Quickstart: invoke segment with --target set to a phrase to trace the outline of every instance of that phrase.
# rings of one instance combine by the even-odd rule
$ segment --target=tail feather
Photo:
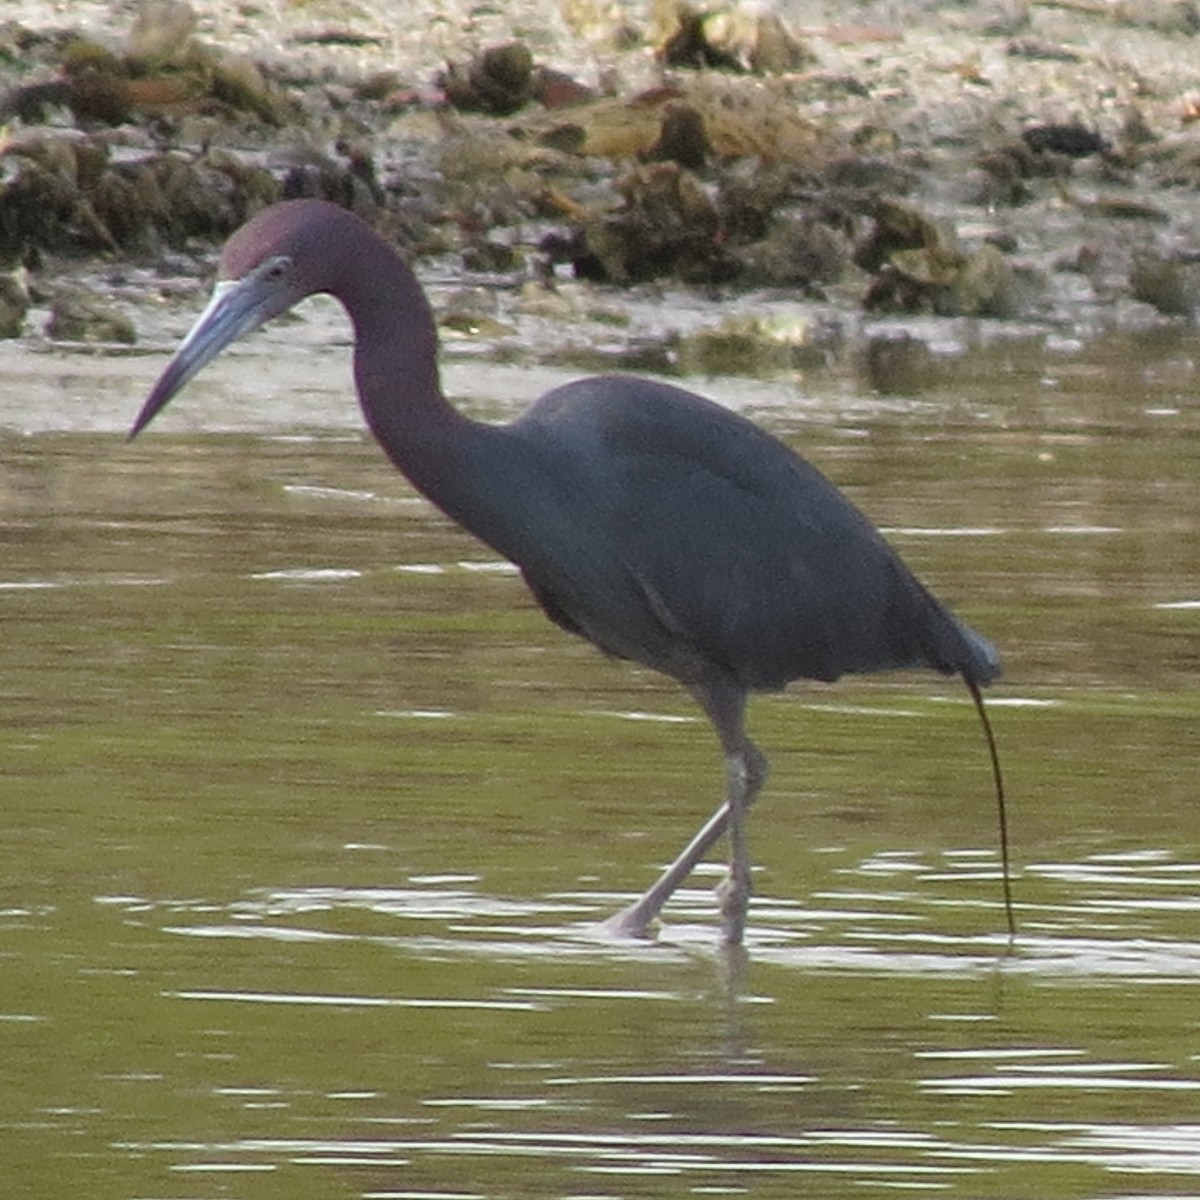
[[[1002,672],[999,655],[992,643],[974,630],[961,622],[957,622],[958,629],[966,645],[968,656],[959,666],[959,671],[968,681],[980,686],[987,686],[999,678]]]

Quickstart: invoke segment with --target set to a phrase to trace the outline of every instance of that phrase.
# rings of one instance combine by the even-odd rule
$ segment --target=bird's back
[[[532,590],[552,618],[611,653],[644,663],[689,683],[723,675],[745,688],[777,688],[796,678],[831,680],[848,673],[923,666],[988,684],[1000,671],[994,649],[960,622],[918,581],[865,517],[821,473],[753,423],[682,389],[640,378],[606,375],[573,383],[549,393],[502,433],[529,486],[511,498],[501,525],[479,533],[519,564]]]

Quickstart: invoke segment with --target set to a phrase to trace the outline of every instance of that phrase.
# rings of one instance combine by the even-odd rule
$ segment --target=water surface
[[[1195,339],[1186,333],[1113,339],[1089,349],[1003,341],[941,366],[933,387],[914,398],[874,397],[841,378],[700,387],[746,409],[817,461],[880,524],[927,581],[1000,645],[1008,671],[991,708],[1009,775],[1020,938],[1006,949],[988,768],[970,704],[953,682],[917,674],[800,688],[754,702],[753,728],[775,771],[751,824],[757,890],[744,962],[715,951],[714,865],[671,905],[657,946],[610,946],[591,927],[651,880],[718,799],[719,767],[711,735],[677,687],[647,672],[605,660],[544,621],[509,568],[420,502],[359,430],[339,345],[264,364],[284,328],[205,375],[137,445],[119,438],[161,360],[32,356],[9,363],[0,437],[0,609],[4,624],[0,766],[0,1172],[9,1196],[411,1198],[769,1196],[1131,1197],[1200,1195],[1200,812],[1194,787],[1200,568]],[[499,418],[545,374],[458,367],[450,387],[476,414]]]

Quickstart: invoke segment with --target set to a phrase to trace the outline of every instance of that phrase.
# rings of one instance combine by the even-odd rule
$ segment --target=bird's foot
[[[655,922],[655,915],[645,913],[640,903],[634,903],[603,921],[596,928],[596,932],[601,938],[617,940],[654,940],[652,928]]]

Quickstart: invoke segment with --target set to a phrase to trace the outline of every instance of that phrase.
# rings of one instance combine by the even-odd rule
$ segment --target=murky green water
[[[938,386],[913,401],[877,401],[817,379],[810,401],[785,384],[705,389],[743,399],[846,486],[933,584],[1003,648],[1008,672],[992,708],[1009,775],[1021,938],[1005,956],[988,767],[969,703],[949,682],[916,674],[804,689],[756,701],[753,726],[776,771],[751,823],[758,892],[740,971],[714,952],[713,871],[672,905],[661,945],[625,948],[595,942],[588,928],[653,877],[715,803],[720,773],[710,735],[673,684],[601,657],[549,627],[504,566],[417,501],[356,427],[340,352],[285,368],[283,388],[298,388],[301,425],[257,404],[271,373],[241,402],[237,357],[175,403],[174,420],[130,448],[113,432],[133,414],[157,361],[40,360],[11,367],[0,414],[0,697],[0,1190],[5,1196],[165,1198],[875,1196],[1080,1198],[1200,1195],[1200,812],[1196,792],[1200,578],[1196,340],[1183,334],[1045,354],[1032,345],[997,346],[942,368]],[[478,402],[490,414],[527,384],[516,371]]]

